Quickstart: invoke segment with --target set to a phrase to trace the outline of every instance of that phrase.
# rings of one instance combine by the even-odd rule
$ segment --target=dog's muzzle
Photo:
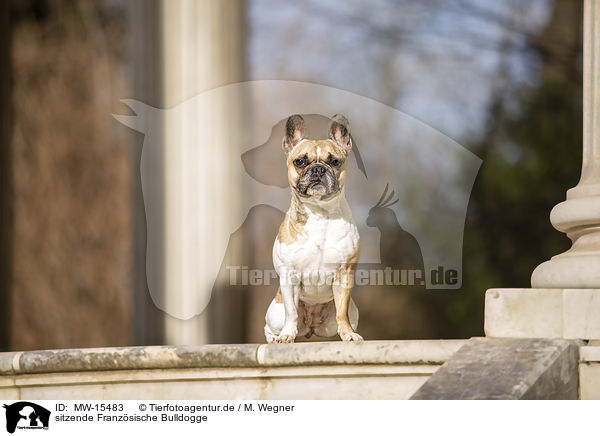
[[[297,189],[299,193],[306,196],[319,195],[324,199],[339,191],[339,183],[335,174],[331,168],[326,165],[319,162],[316,162],[308,167],[298,181],[297,185]]]
[[[311,165],[309,169],[310,173],[311,181],[320,181],[326,174],[328,170],[328,169],[324,164],[318,163],[313,163],[315,164]]]

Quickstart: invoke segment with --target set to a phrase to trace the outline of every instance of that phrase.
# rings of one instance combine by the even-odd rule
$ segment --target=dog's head
[[[345,181],[347,156],[352,147],[352,142],[348,120],[342,115],[335,115],[329,124],[327,139],[309,139],[305,137],[304,119],[299,115],[292,115],[287,119],[283,143],[283,147],[286,153],[286,159],[288,171],[288,180],[291,188],[296,191],[301,198],[318,200],[322,201],[334,198],[342,191]]]

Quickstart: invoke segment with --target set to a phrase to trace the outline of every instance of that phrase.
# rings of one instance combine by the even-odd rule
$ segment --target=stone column
[[[578,185],[568,191],[566,201],[560,203],[553,208],[550,215],[551,222],[556,229],[567,234],[574,244],[570,249],[539,265],[532,274],[531,282],[533,288],[577,288],[600,289],[600,52],[600,3],[595,0],[586,0],[584,4],[584,61],[583,84],[584,89],[583,160],[581,179]]]
[[[211,326],[215,326],[206,309],[201,315],[185,320],[170,316],[190,304],[192,283],[203,273],[203,263],[215,255],[210,242],[229,238],[227,221],[232,209],[224,197],[234,203],[243,196],[232,175],[227,173],[227,163],[234,159],[239,159],[240,149],[235,127],[238,101],[214,101],[210,116],[189,111],[179,118],[165,116],[160,161],[153,174],[160,183],[160,198],[153,199],[160,210],[154,215],[160,223],[159,254],[154,253],[152,265],[146,265],[146,242],[140,231],[137,243],[136,274],[138,285],[136,302],[145,304],[136,315],[138,338],[144,335],[144,328],[158,328],[156,332],[140,342],[147,343],[153,339],[168,344],[199,344],[212,341]],[[133,36],[132,43],[134,98],[148,105],[162,109],[173,108],[210,89],[245,80],[245,19],[244,0],[134,0],[129,12]],[[183,161],[194,159],[183,152],[175,152],[173,144],[185,144],[178,149],[201,151],[207,158],[202,171],[204,192],[198,193],[198,198],[207,199],[208,203],[199,208],[189,202],[192,185],[189,173],[181,170]],[[159,276],[161,297],[166,314],[159,314],[149,301],[146,285],[146,267],[153,269],[154,278]],[[213,141],[194,141],[189,132],[200,123],[210,123]],[[140,213],[139,154],[133,158],[136,164],[137,228],[145,227],[144,216]],[[189,234],[202,232],[203,247],[191,246]],[[210,288],[193,291],[210,293]]]
[[[489,289],[486,294],[485,319],[485,331],[487,336],[498,337],[559,337],[577,339],[600,340],[600,52],[600,0],[584,0],[584,131],[582,175],[579,184],[568,191],[566,200],[555,206],[550,215],[551,222],[556,229],[567,234],[573,243],[570,249],[539,265],[532,274],[532,289]]]

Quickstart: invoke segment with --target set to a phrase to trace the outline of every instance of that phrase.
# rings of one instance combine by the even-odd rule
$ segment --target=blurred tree
[[[536,1],[424,0],[420,2],[380,0],[368,3],[349,0],[342,9],[335,2],[313,1],[291,4],[265,12],[264,3],[255,2],[256,40],[269,47],[268,51],[255,42],[255,78],[267,78],[272,70],[277,78],[315,82],[351,90],[402,110],[448,134],[484,160],[475,183],[467,215],[463,249],[463,289],[454,291],[429,291],[379,286],[354,290],[361,317],[359,331],[369,339],[400,338],[457,338],[483,334],[483,302],[485,290],[492,287],[530,287],[530,274],[538,264],[569,247],[569,240],[550,226],[549,213],[553,206],[564,199],[565,191],[577,183],[581,162],[582,120],[581,45],[582,5],[581,0],[560,0]],[[278,26],[272,15],[282,22],[281,40],[272,37]],[[398,259],[388,253],[387,264],[398,265]],[[328,38],[331,28],[336,28],[336,38]],[[329,56],[337,62],[320,62]],[[248,323],[258,323],[252,316]]]
[[[9,6],[8,2],[1,2],[0,7],[0,63],[3,67],[0,71],[0,352],[9,349],[10,337],[10,291],[12,275],[11,267],[12,261],[12,246],[11,242],[13,221],[12,206],[13,191],[12,187],[11,152],[10,138],[11,134],[10,85],[11,78],[10,57],[10,45]]]
[[[582,46],[582,1],[556,0],[552,5],[552,13],[546,26],[537,34],[528,35],[526,49],[522,54],[539,63],[537,83],[497,93],[490,105],[487,131],[483,138],[468,145],[484,160],[473,190],[466,223],[464,245],[463,292],[449,303],[444,311],[451,335],[465,337],[482,334],[483,299],[485,290],[494,287],[530,287],[530,276],[535,267],[545,260],[569,248],[570,244],[565,236],[551,227],[549,213],[553,206],[564,200],[566,190],[578,183],[582,146],[582,73],[581,68]]]
[[[11,180],[13,191],[10,207],[14,217],[9,249],[11,260],[7,265],[12,276],[10,288],[1,290],[11,295],[9,308],[10,314],[10,348],[17,350],[90,346],[126,345],[131,343],[131,193],[130,152],[126,138],[110,115],[118,111],[120,98],[128,93],[123,67],[127,44],[124,14],[116,2],[75,2],[68,0],[13,0],[9,3],[11,18],[12,129],[11,144]]]

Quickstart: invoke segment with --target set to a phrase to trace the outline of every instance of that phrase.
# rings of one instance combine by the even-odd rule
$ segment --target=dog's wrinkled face
[[[323,200],[331,197],[340,191],[344,184],[345,178],[346,155],[330,140],[304,140],[289,153],[287,158],[288,172],[288,178],[292,187],[303,197],[316,196]]]
[[[304,138],[304,121],[300,115],[293,115],[287,120],[283,146],[286,153],[288,172],[288,178],[291,188],[295,190],[301,198],[312,198],[320,200],[329,200],[341,192],[345,182],[347,156],[352,146],[348,122],[345,117],[338,115],[334,116],[329,126],[329,139],[316,140]]]

